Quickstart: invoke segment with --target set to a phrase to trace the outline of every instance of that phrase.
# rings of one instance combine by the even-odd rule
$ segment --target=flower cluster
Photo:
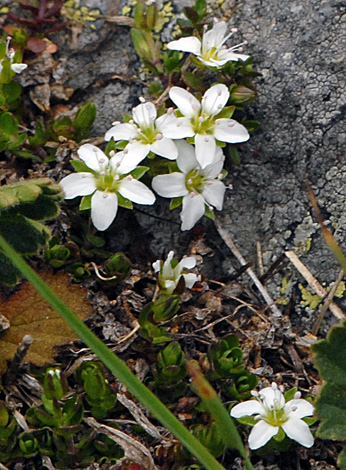
[[[312,404],[306,400],[300,398],[301,396],[300,392],[295,393],[293,400],[289,400],[286,404],[285,398],[282,392],[278,387],[276,383],[272,383],[272,385],[263,389],[258,392],[251,392],[255,399],[238,404],[231,409],[231,416],[235,418],[256,415],[255,418],[258,421],[253,428],[249,436],[249,447],[254,450],[264,446],[272,437],[276,436],[281,428],[288,437],[296,441],[306,447],[312,447],[314,440],[308,425],[301,419],[308,416],[312,416],[314,412],[314,408]]]
[[[235,107],[227,105],[230,93],[227,86],[219,83],[208,89],[200,100],[183,88],[174,85],[169,91],[169,97],[178,109],[169,108],[165,113],[158,117],[155,104],[143,101],[132,110],[132,118],[127,122],[114,122],[112,127],[105,133],[105,140],[118,142],[117,147],[124,150],[108,157],[100,150],[88,144],[81,147],[78,153],[80,158],[86,164],[86,170],[66,177],[60,182],[68,199],[78,196],[91,196],[91,216],[93,223],[98,230],[106,230],[115,218],[120,197],[141,204],[153,204],[155,199],[151,191],[136,179],[136,167],[147,157],[159,156],[174,162],[173,166],[169,165],[171,172],[167,174],[160,174],[152,179],[152,188],[162,197],[173,198],[175,207],[182,203],[181,222],[182,230],[190,230],[205,213],[210,215],[213,208],[221,211],[226,187],[222,182],[224,157],[220,147],[225,143],[240,143],[249,140],[249,134],[246,127],[231,118]],[[200,44],[194,49],[198,59],[219,68],[229,60],[246,60],[247,56],[240,55],[224,49],[223,45],[229,36],[225,37],[227,24],[220,22],[204,35],[201,43],[198,38],[185,38],[169,43],[169,49],[189,50],[187,44]],[[88,207],[84,202],[82,208]]]

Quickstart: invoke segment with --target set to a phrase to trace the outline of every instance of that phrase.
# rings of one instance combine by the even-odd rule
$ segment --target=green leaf
[[[338,467],[342,470],[346,470],[346,448],[345,446],[340,454],[339,454],[337,462]]]
[[[205,211],[204,215],[210,219],[213,220],[215,219],[215,215],[213,210],[211,210],[209,206],[205,205]]]
[[[196,0],[194,7],[198,14],[198,21],[201,22],[204,18],[206,14],[206,0]]]
[[[229,147],[228,145],[228,151],[231,161],[234,166],[239,166],[241,163],[241,159],[239,153],[237,149],[234,145],[230,145]]]
[[[118,203],[119,206],[128,209],[133,209],[133,205],[131,201],[130,200],[125,198],[119,193],[117,193]]]
[[[71,160],[70,162],[74,169],[78,172],[89,172],[94,174],[94,173],[83,161],[77,160]]]
[[[8,103],[15,101],[21,94],[21,88],[20,86],[17,82],[11,81],[10,82],[3,85],[3,93],[5,98]]]
[[[346,363],[345,359],[346,353],[346,323],[345,321],[339,326],[331,329],[326,339],[318,342],[312,348],[315,355],[315,364],[321,376],[326,382],[322,389],[316,405],[316,409],[317,417],[322,421],[318,429],[317,434],[319,437],[327,439],[346,440]],[[340,459],[344,461],[344,454]]]
[[[0,219],[0,232],[3,237],[11,243],[16,250],[23,254],[31,254],[36,252],[41,244],[45,244],[49,236],[50,232],[45,226],[38,222],[32,221],[21,215],[5,215],[1,214]]]
[[[130,172],[130,173],[134,178],[138,180],[139,179],[149,170],[149,167],[143,166],[139,166]]]
[[[100,248],[104,246],[105,242],[106,241],[102,238],[94,235],[88,234],[86,237],[89,242],[94,246]]]
[[[47,140],[44,127],[42,122],[38,119],[35,124],[35,135],[33,136],[29,136],[29,142],[31,146],[36,147],[41,146],[45,144]]]
[[[172,210],[178,207],[182,204],[183,197],[174,197],[176,198],[172,198],[170,205],[170,210]]]
[[[184,74],[184,77],[187,84],[194,89],[198,91],[203,91],[205,87],[205,80],[202,78],[191,72],[186,71]]]
[[[5,112],[0,115],[0,128],[2,132],[3,135],[11,136],[16,135],[18,135],[18,122],[14,116],[10,113],[9,112]]]
[[[90,195],[82,197],[79,207],[79,210],[87,210],[91,209],[91,201],[92,195]]]
[[[76,115],[73,124],[75,128],[89,129],[91,127],[95,120],[96,116],[96,107],[93,103],[89,102],[86,102],[85,104],[81,106]]]

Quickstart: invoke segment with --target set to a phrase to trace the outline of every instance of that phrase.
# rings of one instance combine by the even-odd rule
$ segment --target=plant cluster
[[[83,422],[84,416],[92,416],[96,418],[104,418],[113,410],[116,399],[116,395],[106,379],[99,363],[89,361],[82,364],[76,371],[75,380],[79,385],[77,391],[71,390],[66,378],[59,368],[48,368],[44,376],[43,385],[42,406],[29,408],[26,412],[25,419],[28,428],[22,432],[13,414],[6,408],[5,402],[0,402],[0,457],[3,464],[9,462],[24,458],[39,463],[43,456],[48,456],[56,467],[62,469],[97,461],[101,463],[107,462],[114,462],[123,456],[123,452],[107,435],[93,431]]]
[[[140,402],[176,436],[187,449],[209,470],[224,469],[216,460],[230,448],[236,449],[244,460],[247,470],[253,467],[231,416],[253,428],[249,436],[249,449],[264,447],[283,451],[289,438],[308,448],[314,444],[314,437],[309,428],[314,422],[314,406],[295,389],[286,392],[274,383],[256,392],[257,378],[247,370],[239,340],[234,334],[213,342],[205,352],[190,352],[174,333],[173,322],[179,316],[184,291],[198,289],[201,279],[194,271],[196,260],[190,256],[176,261],[171,250],[165,260],[157,260],[152,266],[157,278],[156,293],[138,314],[138,336],[132,347],[133,352],[147,350],[151,362],[144,386],[131,372],[69,309],[63,302],[25,263],[11,247],[24,256],[36,254],[45,246],[43,260],[55,270],[63,269],[70,273],[74,282],[79,282],[94,270],[98,278],[112,288],[119,286],[131,272],[131,263],[124,253],[110,253],[105,248],[105,239],[83,221],[79,233],[65,242],[50,233],[44,222],[58,216],[62,199],[81,197],[79,211],[91,210],[91,221],[96,230],[104,232],[112,225],[120,207],[133,210],[133,204],[154,205],[157,195],[171,199],[170,209],[181,207],[181,230],[191,230],[204,215],[212,219],[214,210],[222,210],[226,186],[223,180],[227,174],[225,163],[239,164],[238,144],[246,143],[259,124],[247,119],[244,110],[256,97],[252,59],[242,51],[245,42],[229,47],[225,44],[237,32],[222,21],[210,21],[205,0],[196,0],[194,7],[184,8],[185,18],[178,21],[180,37],[163,46],[158,34],[164,23],[156,1],[137,0],[134,12],[134,25],[131,36],[148,82],[145,96],[121,122],[114,122],[104,135],[106,146],[102,149],[86,141],[96,116],[96,107],[86,102],[73,118],[65,116],[56,120],[37,119],[34,126],[28,127],[21,99],[22,89],[14,77],[28,68],[22,56],[26,48],[38,53],[45,35],[65,27],[59,16],[63,2],[39,0],[37,5],[19,4],[32,18],[22,18],[12,13],[7,16],[26,29],[13,29],[13,39],[4,37],[0,47],[0,151],[7,157],[24,158],[54,165],[55,149],[61,141],[70,140],[78,151],[71,164],[76,172],[63,177],[59,185],[46,178],[26,180],[0,186],[0,279],[1,283],[14,285],[23,273],[48,302]],[[49,368],[44,375],[42,404],[26,410],[24,432],[4,402],[0,402],[0,460],[11,465],[16,459],[30,459],[40,467],[46,455],[60,469],[96,462],[116,461],[125,454],[106,433],[98,432],[88,424],[91,417],[100,420],[118,416],[120,409],[114,389],[109,384],[100,365],[94,362],[84,362],[69,384],[61,369]],[[341,351],[346,330],[343,324],[314,348],[322,376],[327,382],[317,403],[317,414],[324,422],[317,432],[321,438],[344,439],[343,419],[345,410],[343,366],[336,352]],[[176,464],[192,470],[201,468],[179,444],[169,449]],[[178,414],[181,406],[188,422],[185,428],[162,402]],[[66,212],[72,219],[80,216],[73,204],[65,204]],[[339,458],[340,468],[346,468],[344,451]],[[94,262],[102,259],[102,275]],[[333,408],[335,394],[337,399],[338,414]],[[142,429],[132,426],[134,432],[144,433]]]

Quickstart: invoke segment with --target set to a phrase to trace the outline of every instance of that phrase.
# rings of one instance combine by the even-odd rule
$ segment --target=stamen
[[[132,179],[133,181],[133,176],[132,175],[128,175],[127,178],[127,180],[131,181]]]
[[[204,140],[207,144],[208,143],[210,139],[209,137],[205,137]]]
[[[119,121],[113,121],[112,124],[113,126],[117,126],[118,125],[122,123]]]
[[[114,157],[115,155],[115,151],[113,150],[111,150],[109,154],[110,157]]]
[[[228,127],[232,128],[232,126],[233,128],[235,124],[236,123],[232,122],[228,124]]]
[[[171,107],[167,109],[167,113],[168,115],[172,115],[174,111],[173,107]]]
[[[193,180],[191,178],[187,181],[188,185],[192,185],[193,184]]]
[[[200,123],[204,122],[205,120],[201,115],[198,119]]]
[[[297,410],[299,408],[296,406],[292,406],[291,411],[293,412]]]
[[[298,391],[294,394],[294,399],[300,399],[301,397],[301,393],[302,392]]]
[[[142,95],[141,97],[140,95],[139,100],[141,103],[145,103],[146,101],[144,97]]]
[[[115,182],[119,180],[120,178],[121,177],[117,174],[116,174],[113,179]]]
[[[128,154],[129,151],[126,147],[123,151],[124,155]]]
[[[108,194],[104,192],[103,195],[104,200],[105,199],[108,198],[109,195]]]

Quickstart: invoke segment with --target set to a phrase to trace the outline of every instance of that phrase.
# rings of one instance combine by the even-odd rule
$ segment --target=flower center
[[[103,192],[118,192],[121,184],[120,175],[115,172],[109,165],[107,167],[96,176],[95,175],[96,185],[97,189]]]
[[[207,114],[201,110],[201,112],[191,118],[191,125],[196,135],[197,134],[208,135],[212,135],[215,124],[215,120],[214,117]]]
[[[288,413],[285,412],[284,407],[280,407],[279,401],[275,399],[274,400],[274,405],[270,406],[269,407],[265,400],[262,401],[264,407],[266,411],[261,417],[261,419],[262,419],[272,426],[277,427],[279,427],[283,425],[289,418]]]
[[[204,187],[205,182],[205,178],[203,174],[198,169],[194,169],[187,173],[185,180],[185,184],[187,189],[191,194],[191,192],[196,193],[201,193]]]
[[[201,58],[205,61],[210,61],[210,59],[218,60],[218,52],[219,48],[218,48],[214,46],[214,47],[207,49],[202,49],[201,54]]]
[[[143,127],[139,130],[141,131],[135,139],[139,140],[142,144],[143,145],[153,144],[156,140],[158,140],[163,137],[162,136],[159,131],[160,130],[156,129],[155,125],[154,125],[144,128]]]

